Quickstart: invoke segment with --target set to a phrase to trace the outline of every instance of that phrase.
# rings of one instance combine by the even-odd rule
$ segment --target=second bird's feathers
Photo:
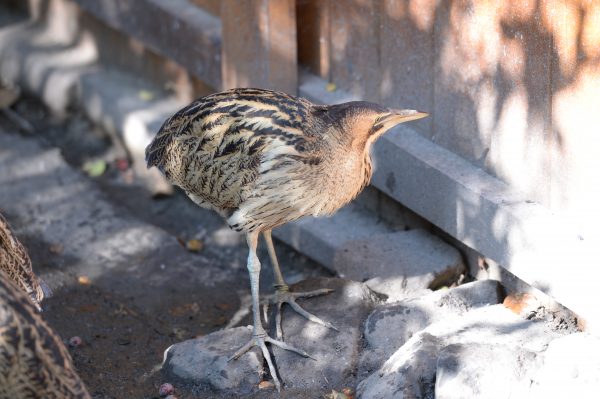
[[[26,250],[14,234],[9,224],[2,214],[0,214],[0,267],[7,275],[11,279],[30,296],[30,298],[39,311],[41,308],[41,303],[44,298],[51,296],[51,292],[47,285],[33,273],[31,261]]]

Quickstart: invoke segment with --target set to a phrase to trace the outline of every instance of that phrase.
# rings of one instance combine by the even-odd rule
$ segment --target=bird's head
[[[407,109],[393,109],[385,107],[375,103],[360,101],[354,101],[345,103],[321,107],[320,117],[328,124],[335,127],[344,136],[351,139],[353,145],[364,146],[368,148],[376,139],[393,127],[401,123],[419,119],[426,117],[429,113]]]

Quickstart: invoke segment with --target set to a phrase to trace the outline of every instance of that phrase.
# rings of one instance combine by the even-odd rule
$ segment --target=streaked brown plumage
[[[62,341],[42,319],[26,295],[11,280],[7,274],[0,270],[0,399],[87,399],[91,397],[74,369],[70,356]]]
[[[40,311],[40,304],[47,289],[44,284],[33,272],[30,259],[26,250],[14,234],[6,219],[0,213],[0,399],[90,398],[83,384],[74,370],[70,356],[61,340],[42,319],[36,310]]]
[[[0,270],[2,270],[22,289],[27,293],[38,310],[41,311],[41,303],[45,296],[50,296],[50,291],[46,284],[33,273],[32,264],[27,252],[24,247],[14,234],[8,222],[2,214],[0,214]]]
[[[232,357],[238,357],[253,346],[260,346],[278,390],[280,385],[265,344],[269,342],[304,355],[308,355],[268,336],[261,324],[258,309],[258,277],[261,265],[256,255],[258,235],[262,232],[266,239],[276,278],[277,336],[281,340],[280,307],[285,302],[309,319],[332,328],[330,324],[305,311],[294,302],[297,297],[324,294],[330,291],[324,290],[301,294],[289,292],[279,269],[271,238],[271,229],[306,215],[319,216],[330,215],[355,198],[370,181],[372,171],[369,150],[373,142],[390,128],[401,122],[422,118],[428,114],[410,110],[392,110],[369,102],[352,102],[328,106],[315,105],[304,99],[273,91],[260,89],[234,89],[200,98],[178,112],[165,122],[152,142],[145,150],[148,167],[157,166],[171,182],[180,187],[199,205],[219,212],[233,229],[245,233],[250,251],[248,263],[253,301],[254,330],[253,339]]]

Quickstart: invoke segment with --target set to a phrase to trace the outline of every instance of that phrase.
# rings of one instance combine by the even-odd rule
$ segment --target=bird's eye
[[[381,115],[376,118],[374,124],[379,124],[385,120],[390,114],[384,114],[386,115]]]

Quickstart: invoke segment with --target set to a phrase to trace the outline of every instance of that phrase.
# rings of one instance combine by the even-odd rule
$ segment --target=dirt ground
[[[158,305],[142,306],[131,297],[117,295],[102,287],[119,283],[120,274],[108,273],[104,285],[86,284],[85,270],[77,270],[77,264],[67,270],[62,278],[75,282],[56,292],[54,296],[46,301],[43,316],[65,341],[74,336],[82,337],[83,345],[71,349],[75,365],[94,398],[115,399],[158,398],[158,386],[166,381],[160,370],[163,353],[169,346],[179,341],[207,334],[225,327],[249,296],[249,282],[245,265],[247,249],[243,238],[228,230],[223,220],[216,214],[199,208],[178,191],[171,196],[154,199],[123,161],[127,157],[123,150],[82,116],[75,113],[66,118],[55,118],[34,98],[22,98],[13,108],[33,125],[35,131],[23,135],[41,142],[45,147],[58,147],[67,161],[74,169],[80,169],[88,161],[104,160],[109,167],[100,177],[89,177],[117,206],[148,223],[159,227],[178,238],[183,246],[189,239],[197,239],[205,245],[198,253],[198,263],[216,265],[231,271],[232,279],[211,289],[195,290],[170,288],[152,294]],[[275,243],[283,270],[289,283],[313,276],[329,276],[329,272],[281,243]],[[36,270],[41,275],[56,273],[67,260],[62,257],[60,248],[39,240],[34,236],[20,237],[28,249]],[[265,250],[261,248],[262,270],[261,292],[271,291],[272,277]],[[178,399],[217,396],[206,394],[194,394],[174,382]],[[0,129],[17,132],[17,126],[4,116],[0,116]],[[132,292],[144,291],[145,282],[141,280],[131,287]],[[174,279],[180,278],[175,270],[167,269]],[[239,325],[251,324],[246,314]],[[258,390],[252,397],[265,397]],[[226,245],[214,245],[219,239]]]

